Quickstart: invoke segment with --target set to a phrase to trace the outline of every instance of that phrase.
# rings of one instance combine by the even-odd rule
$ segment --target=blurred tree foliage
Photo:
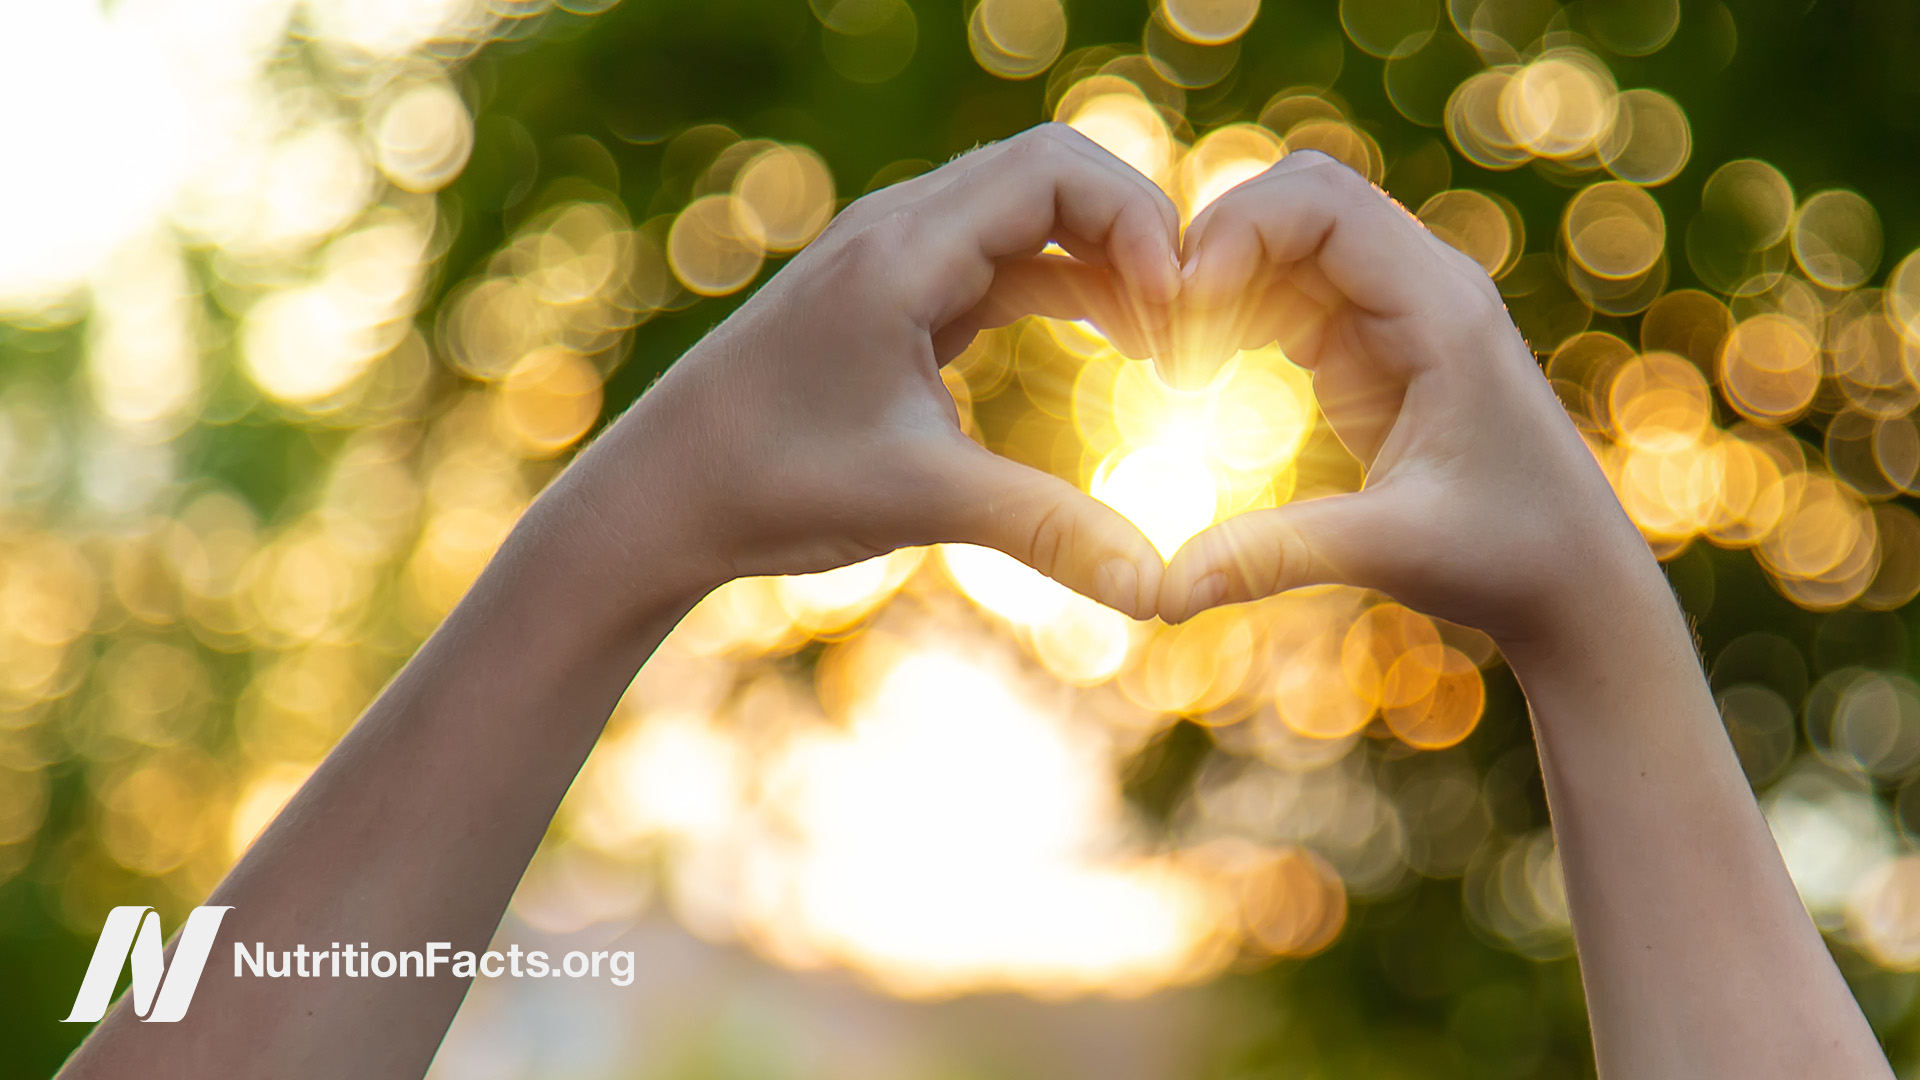
[[[830,63],[828,35],[802,0],[626,0],[597,15],[551,11],[484,51],[463,70],[478,133],[471,163],[441,199],[453,235],[435,295],[477,270],[524,221],[590,187],[616,193],[636,223],[682,208],[705,161],[688,129],[717,123],[742,136],[805,143],[825,157],[843,198],[1046,120],[1045,77],[1010,82],[984,72],[969,53],[963,0],[913,0],[916,34],[906,66],[884,82],[852,82]],[[1532,962],[1483,939],[1464,916],[1458,881],[1425,881],[1384,902],[1359,905],[1339,943],[1320,956],[1225,978],[1225,991],[1241,1003],[1211,1061],[1194,1063],[1195,1074],[1225,1077],[1577,1077],[1593,1072],[1576,966],[1570,959]],[[1685,1],[1676,39],[1654,55],[1611,62],[1622,86],[1653,86],[1676,97],[1693,124],[1692,164],[1653,194],[1673,223],[1687,220],[1713,167],[1736,157],[1766,158],[1804,190],[1844,184],[1878,207],[1893,257],[1920,244],[1920,65],[1920,7],[1902,0],[1802,3]],[[1383,150],[1390,191],[1402,158],[1435,145],[1448,157],[1453,184],[1498,191],[1520,208],[1530,237],[1553,237],[1568,191],[1542,170],[1481,171],[1435,132],[1400,115],[1383,90],[1383,63],[1345,40],[1335,0],[1266,0],[1230,76],[1190,95],[1187,113],[1196,130],[1254,117],[1277,90],[1329,83]],[[1669,567],[1709,658],[1736,636],[1764,628],[1797,643],[1817,674],[1849,663],[1912,672],[1911,611],[1808,613],[1777,594],[1747,555],[1696,545]],[[26,872],[0,886],[0,1074],[47,1076],[86,1030],[57,1022],[93,946],[56,917],[38,874]],[[215,391],[208,415],[227,420],[193,429],[184,472],[228,483],[270,521],[290,494],[308,491],[341,435],[284,421],[233,384]],[[1523,702],[1504,672],[1490,673],[1488,716],[1465,746],[1482,770],[1510,777],[1510,798],[1493,810],[1514,833],[1546,822]],[[633,332],[629,358],[607,385],[603,416],[614,416],[746,294],[660,313]],[[1920,1060],[1916,979],[1844,953],[1840,961],[1899,1063]],[[81,328],[49,332],[0,327],[0,372],[8,383],[63,384],[77,367]],[[1207,748],[1205,729],[1181,724],[1141,755],[1129,789],[1157,809],[1171,805]],[[1136,49],[1150,9],[1140,0],[1074,0],[1067,49],[1112,42]],[[87,842],[79,774],[58,767],[36,864],[57,864],[62,847]],[[211,696],[230,704],[245,676],[230,663]],[[1596,320],[1637,341],[1635,318]],[[1675,260],[1673,288],[1692,285],[1684,260]],[[430,332],[436,313],[431,303],[418,319]]]

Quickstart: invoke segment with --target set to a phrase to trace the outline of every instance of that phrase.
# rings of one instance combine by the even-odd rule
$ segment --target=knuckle
[[[1464,283],[1463,309],[1472,321],[1481,324],[1494,324],[1506,322],[1508,317],[1505,303],[1495,283],[1480,264],[1468,258],[1468,265],[1460,268]]]
[[[1434,234],[1428,233],[1433,238],[1429,246],[1442,264],[1442,269],[1451,272],[1465,281],[1474,292],[1481,295],[1497,295],[1488,268],[1475,257]]]
[[[1016,168],[1030,167],[1042,156],[1045,139],[1026,133],[1008,140],[1001,146],[1000,161],[995,164],[1003,167]]]
[[[1379,199],[1379,193],[1365,177],[1344,162],[1318,151],[1312,151],[1324,159],[1325,164],[1316,163],[1312,171],[1313,177],[1336,196],[1349,202]]]
[[[824,279],[841,282],[855,294],[884,299],[895,294],[901,285],[902,271],[908,244],[896,214],[886,214],[872,221],[846,229],[828,251],[821,266]]]
[[[1477,259],[1443,240],[1439,250],[1440,257],[1455,271],[1472,277],[1487,278],[1488,274],[1485,266]]]
[[[1021,159],[1038,164],[1054,161],[1071,152],[1072,140],[1086,138],[1065,123],[1049,122],[1031,128],[1012,139],[1007,144],[1009,153]]]
[[[1284,161],[1299,155],[1309,155],[1309,160],[1291,170],[1298,182],[1317,188],[1327,197],[1336,202],[1352,205],[1364,199],[1379,199],[1379,193],[1367,179],[1346,163],[1326,152],[1314,148],[1291,152]]]
[[[1056,504],[1047,506],[1039,514],[1028,533],[1028,562],[1045,573],[1054,573],[1072,551],[1076,530],[1073,517]]]
[[[853,277],[864,280],[885,280],[892,277],[906,246],[906,226],[896,212],[881,216],[846,236],[837,252],[842,268]]]
[[[1329,164],[1338,164],[1338,160],[1325,151],[1315,148],[1299,148],[1288,150],[1286,157],[1295,159],[1295,166],[1301,168],[1312,166],[1321,166]]]
[[[1224,546],[1223,562],[1235,569],[1248,598],[1257,598],[1275,594],[1281,591],[1287,571],[1292,568],[1281,547],[1284,532],[1269,527],[1263,528],[1259,519],[1249,519]]]
[[[1328,181],[1343,174],[1353,174],[1353,170],[1338,158],[1326,151],[1316,148],[1291,149],[1282,159],[1282,163],[1292,161],[1291,171],[1318,174],[1317,178]]]
[[[1051,121],[1039,126],[1039,130],[1043,131],[1050,144],[1060,149],[1068,150],[1100,147],[1090,137],[1067,123],[1058,121]]]
[[[837,246],[848,236],[858,232],[873,215],[876,206],[874,193],[855,200],[831,218],[814,241],[814,245],[822,247]]]
[[[1279,528],[1276,540],[1276,557],[1271,564],[1270,580],[1265,592],[1272,594],[1297,584],[1305,584],[1318,579],[1313,552],[1298,530],[1290,527]]]
[[[1022,138],[1043,144],[1055,146],[1064,145],[1067,139],[1078,136],[1077,132],[1068,125],[1057,121],[1048,121],[1034,126],[1023,133]]]

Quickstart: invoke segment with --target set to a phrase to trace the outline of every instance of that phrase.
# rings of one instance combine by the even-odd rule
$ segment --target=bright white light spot
[[[1097,473],[1091,493],[1135,523],[1160,552],[1169,559],[1182,543],[1211,524],[1217,511],[1218,492],[1214,475],[1205,458],[1199,453],[1176,446],[1150,445],[1131,452]]]
[[[983,608],[1014,623],[1032,625],[1047,622],[1058,615],[1074,594],[1058,583],[996,549],[962,544],[947,544],[940,548],[941,558],[949,574],[967,597]]]

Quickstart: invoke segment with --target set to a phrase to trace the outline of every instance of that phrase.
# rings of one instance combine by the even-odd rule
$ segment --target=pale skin
[[[1377,588],[1420,610],[1484,628],[1501,644],[1533,707],[1603,1077],[1806,1078],[1892,1075],[1790,884],[1738,767],[1661,574],[1546,385],[1483,274],[1330,159],[1298,154],[1218,200],[1181,236],[1175,209],[1151,183],[1077,134],[1050,124],[858,201],[619,420],[535,503],[472,590],[206,902],[233,905],[186,1019],[143,1024],[122,1001],[67,1064],[66,1077],[422,1075],[467,989],[466,979],[233,979],[230,943],[372,942],[374,947],[484,949],[555,810],[635,670],[698,599],[733,576],[819,571],[908,545],[955,540],[991,545],[1132,616],[1185,619],[1201,608],[1327,580]],[[1167,566],[1133,525],[1068,484],[996,457],[964,437],[938,371],[978,330],[1031,313],[1094,319],[1129,353],[1171,356],[1176,376],[1199,374],[1229,346],[1275,340],[1310,369],[1335,432],[1370,466],[1365,491],[1241,517],[1194,538]],[[1074,258],[1037,257],[1051,240]]]
[[[1685,622],[1659,567],[1619,505],[1478,264],[1443,244],[1351,171],[1319,154],[1297,154],[1210,205],[1187,230],[1183,306],[1212,316],[1194,320],[1195,354],[1278,339],[1292,359],[1314,371],[1316,394],[1338,436],[1369,466],[1364,490],[1247,515],[1213,527],[1177,552],[1162,580],[1161,614],[1176,621],[1208,606],[1328,581],[1375,588],[1427,613],[1478,627],[1494,636],[1530,702],[1602,1078],[1862,1078],[1893,1074],[1795,891],[1718,717]]]

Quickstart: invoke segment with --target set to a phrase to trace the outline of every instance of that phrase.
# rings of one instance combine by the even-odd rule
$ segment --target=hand
[[[1363,490],[1242,515],[1197,535],[1178,552],[1162,578],[1161,613],[1176,622],[1218,603],[1248,600],[1305,585],[1337,583],[1376,588],[1421,611],[1486,630],[1506,647],[1551,634],[1577,606],[1569,592],[1601,570],[1623,567],[1640,576],[1655,565],[1478,264],[1446,245],[1365,180],[1327,156],[1303,151],[1210,204],[1187,230],[1179,363],[1203,371],[1224,354],[1278,340],[1290,358],[1313,372],[1316,396],[1335,434],[1368,468]]]
[[[1178,214],[1166,196],[1146,178],[1069,127],[1047,124],[852,203],[815,241],[681,361],[576,466],[601,515],[618,533],[636,514],[667,515],[708,557],[694,573],[703,589],[735,576],[816,572],[910,545],[954,540],[996,547],[1075,589],[1139,619],[1155,614],[1163,562],[1139,529],[1071,484],[995,455],[965,437],[938,370],[981,330],[1032,313],[1096,321],[1123,348],[1143,356],[1159,313],[1178,291]],[[636,495],[625,463],[650,462],[648,491]],[[1051,240],[1074,257],[1040,256]]]

